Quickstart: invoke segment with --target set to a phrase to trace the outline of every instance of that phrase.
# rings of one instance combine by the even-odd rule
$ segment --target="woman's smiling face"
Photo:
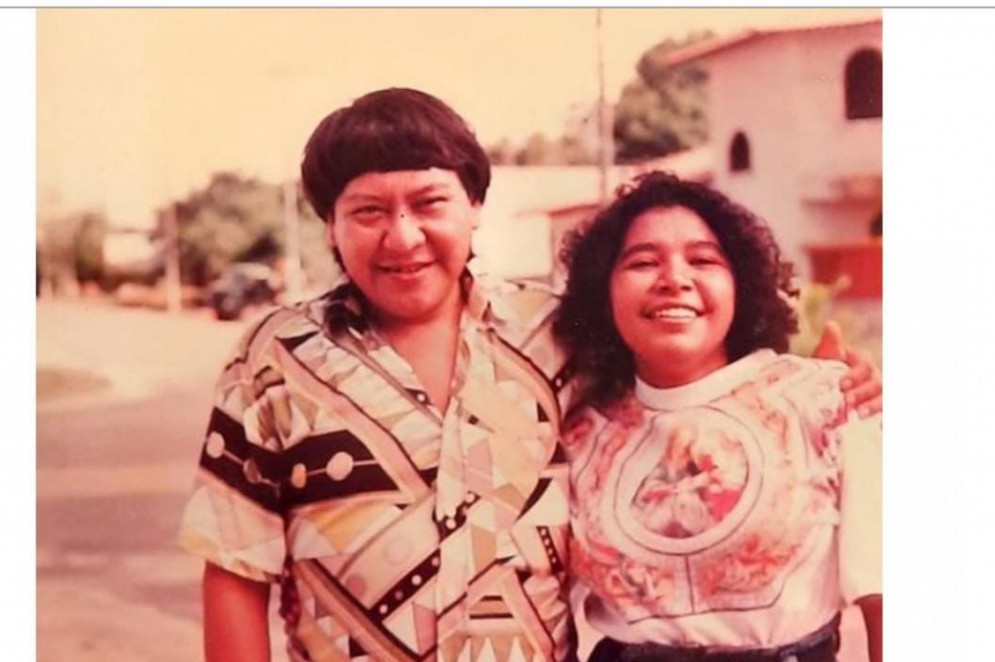
[[[735,314],[735,281],[729,260],[715,235],[701,217],[689,209],[678,207],[651,207],[632,222],[611,275],[610,292],[613,319],[618,332],[634,355],[638,377],[654,386],[671,387],[692,382],[728,363],[725,341]]]

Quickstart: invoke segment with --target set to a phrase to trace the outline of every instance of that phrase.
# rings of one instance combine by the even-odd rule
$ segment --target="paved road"
[[[74,660],[86,662],[171,662],[200,659],[199,562],[179,550],[174,543],[180,513],[188,491],[207,418],[213,379],[243,325],[216,322],[201,313],[174,317],[150,312],[40,301],[37,319],[38,365],[86,370],[109,377],[112,387],[99,393],[39,402],[37,421],[37,617],[39,662]],[[273,659],[286,659],[278,649]]]
[[[39,662],[173,662],[200,659],[198,579],[201,565],[174,546],[175,533],[199,449],[214,377],[242,326],[215,322],[205,315],[170,316],[147,312],[40,302],[37,317],[39,365],[72,367],[104,373],[114,386],[97,395],[39,403],[37,422],[37,613]],[[862,629],[851,613],[847,614],[842,662],[862,662]],[[281,633],[274,637],[274,662],[284,661]],[[590,633],[582,629],[582,650],[590,646]]]

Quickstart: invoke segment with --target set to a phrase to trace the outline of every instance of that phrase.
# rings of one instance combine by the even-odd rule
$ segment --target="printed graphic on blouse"
[[[493,298],[473,289],[462,331],[453,400],[444,413],[432,406],[409,365],[375,333],[356,324],[331,334],[322,323],[331,310],[346,306],[358,311],[351,299],[331,296],[300,309],[278,311],[249,335],[221,378],[195,489],[185,515],[180,541],[188,549],[233,572],[262,581],[282,581],[292,600],[287,624],[292,661],[553,660],[565,656],[572,636],[565,587],[568,522],[566,458],[558,442],[560,358],[549,340],[547,317],[553,301],[548,295],[509,285],[495,312]]]
[[[572,566],[578,577],[631,622],[648,617],[672,617],[721,610],[757,609],[775,603],[785,580],[803,553],[811,528],[833,520],[839,493],[838,448],[825,430],[844,421],[843,401],[837,386],[838,372],[831,369],[816,370],[790,358],[772,362],[763,372],[716,399],[671,411],[647,410],[631,397],[608,413],[608,421],[598,431],[593,412],[589,420],[571,428],[566,443],[573,454],[587,444],[573,477],[575,493],[585,495],[575,514],[578,541],[571,546]]]

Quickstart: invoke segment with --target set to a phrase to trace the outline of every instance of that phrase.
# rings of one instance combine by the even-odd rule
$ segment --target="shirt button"
[[[262,476],[258,466],[253,459],[250,458],[243,463],[243,473],[246,479],[249,483],[254,485],[262,482]]]
[[[303,489],[307,482],[307,477],[308,473],[305,464],[299,463],[294,465],[290,477],[290,481],[293,486],[299,489]]]
[[[341,481],[350,475],[354,467],[354,458],[347,452],[341,451],[333,455],[326,465],[326,472],[330,478],[336,481]]]
[[[207,439],[206,447],[206,451],[209,456],[216,459],[221,457],[224,453],[225,449],[225,442],[223,437],[217,432],[212,432]]]

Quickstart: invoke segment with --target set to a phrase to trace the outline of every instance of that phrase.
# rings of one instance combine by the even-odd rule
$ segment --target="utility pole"
[[[165,289],[167,309],[170,313],[179,313],[182,308],[182,295],[180,269],[178,228],[174,203],[170,202],[163,210],[163,228],[165,233],[166,247],[166,258]]]
[[[609,172],[614,156],[611,109],[606,102],[605,90],[604,51],[602,21],[602,8],[596,8],[596,17],[597,66],[598,76],[598,104],[597,111],[599,135],[598,147],[599,161],[600,202],[602,206],[608,203],[609,197]]]

